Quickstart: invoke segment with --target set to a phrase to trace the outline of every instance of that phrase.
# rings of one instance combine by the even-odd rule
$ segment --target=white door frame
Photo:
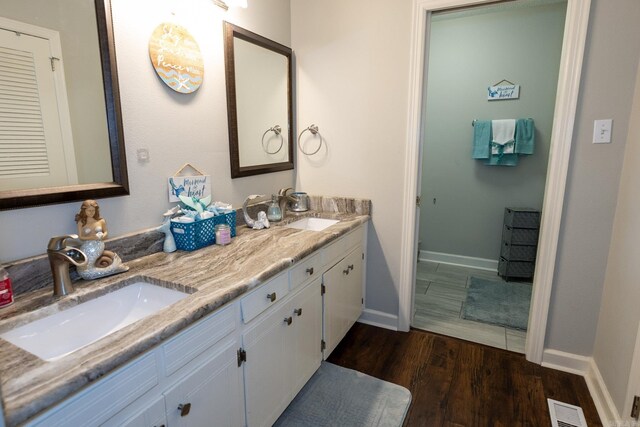
[[[588,23],[590,0],[567,0],[567,9],[556,99],[548,167],[543,205],[540,233],[527,338],[525,347],[527,360],[537,363],[542,362],[548,314],[568,167]],[[399,288],[399,307],[398,330],[408,331],[410,326],[415,278],[416,230],[416,202],[421,145],[421,116],[423,108],[423,87],[425,71],[425,53],[428,46],[428,25],[430,13],[439,10],[491,3],[495,0],[413,0],[412,37],[411,42],[409,88],[409,104],[403,202],[404,219],[401,229],[401,264]]]

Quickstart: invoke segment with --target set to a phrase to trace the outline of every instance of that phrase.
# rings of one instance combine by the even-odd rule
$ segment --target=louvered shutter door
[[[49,174],[49,163],[46,146],[34,59],[32,53],[0,46],[0,178],[11,178],[28,177]]]
[[[65,78],[61,72],[53,72],[51,66],[51,41],[45,38],[0,28],[0,191],[60,186],[77,183],[77,179],[73,143],[71,136],[66,145],[63,139],[59,106],[60,96],[66,97],[66,93],[58,93],[56,86],[56,78]]]

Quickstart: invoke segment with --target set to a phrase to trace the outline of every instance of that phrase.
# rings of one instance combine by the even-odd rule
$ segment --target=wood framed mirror
[[[128,195],[129,190],[112,21],[110,0],[3,0],[3,10],[0,19],[1,52],[5,54],[4,73],[0,72],[0,87],[4,87],[0,116],[4,124],[0,124],[0,209],[4,210],[98,198]],[[33,55],[33,66],[19,57],[20,48],[12,48],[14,42],[21,43],[28,39],[42,39],[44,34],[47,38],[42,48],[46,50],[39,56]],[[39,92],[42,78],[48,79],[51,74],[51,92]],[[51,97],[56,108],[53,116],[45,106],[51,104]],[[59,121],[60,127],[50,132],[48,124]],[[60,157],[65,172],[56,175],[53,170],[58,170]],[[62,141],[60,147],[51,144],[52,135]],[[21,88],[18,92],[9,93],[13,86]],[[25,76],[24,81],[16,82],[16,76]]]
[[[231,171],[231,177],[235,178],[294,169],[293,133],[292,118],[293,105],[292,89],[293,85],[292,58],[292,49],[230,23],[224,21],[225,62]]]

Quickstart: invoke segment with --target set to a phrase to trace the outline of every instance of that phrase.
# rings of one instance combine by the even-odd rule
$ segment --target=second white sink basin
[[[162,309],[188,296],[186,293],[143,282],[137,282],[120,289],[16,328],[0,335],[4,339],[46,361],[53,361],[65,356]]]
[[[297,229],[306,230],[317,231],[321,231],[339,222],[339,220],[327,219],[311,217],[307,217],[309,218],[304,218],[287,225],[286,227]]]

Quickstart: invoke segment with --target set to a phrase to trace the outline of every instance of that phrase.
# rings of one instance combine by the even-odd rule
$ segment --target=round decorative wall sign
[[[197,90],[203,82],[204,69],[202,57],[198,44],[185,28],[171,23],[161,23],[152,33],[149,43],[149,52],[150,58],[156,72],[163,82],[172,89],[180,93],[191,93]]]

